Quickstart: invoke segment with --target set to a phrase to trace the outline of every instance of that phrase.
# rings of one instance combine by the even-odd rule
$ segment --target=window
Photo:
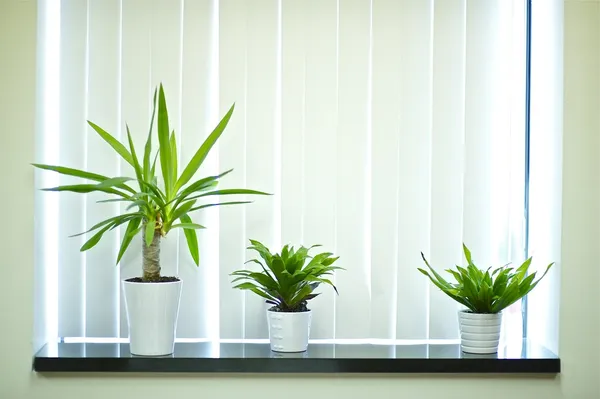
[[[188,255],[184,237],[172,231],[161,248],[163,275],[178,275],[184,282],[177,333],[178,339],[264,339],[268,337],[261,299],[231,289],[229,274],[250,257],[245,248],[250,237],[276,248],[284,244],[321,244],[341,257],[339,263],[348,270],[335,276],[340,295],[325,291],[313,304],[312,339],[457,340],[457,307],[417,272],[423,251],[437,269],[462,263],[461,243],[465,241],[481,264],[497,265],[524,260],[525,118],[525,77],[526,9],[522,1],[324,0],[117,1],[47,1],[46,6],[56,17],[48,24],[47,51],[45,85],[43,161],[119,176],[126,168],[84,123],[91,120],[123,139],[126,122],[139,146],[147,134],[153,87],[163,82],[184,163],[233,101],[237,103],[233,118],[203,173],[235,169],[222,185],[253,187],[276,194],[244,207],[207,210],[199,220],[209,229],[199,234],[201,266],[196,269]],[[47,195],[43,197],[44,246],[46,253],[49,317],[53,336],[66,339],[127,339],[128,333],[120,280],[140,274],[141,252],[132,244],[120,267],[115,266],[120,231],[106,237],[90,252],[79,253],[83,238],[68,237],[115,213],[119,205],[95,203],[101,196]],[[504,317],[506,339],[521,339],[521,309],[518,303]],[[67,183],[67,178],[44,175],[44,186]]]

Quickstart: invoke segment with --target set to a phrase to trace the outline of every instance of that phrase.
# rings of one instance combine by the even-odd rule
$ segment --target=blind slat
[[[398,23],[401,27],[401,35],[397,45],[401,51],[402,67],[400,71],[401,77],[401,101],[398,113],[401,121],[399,159],[400,177],[399,181],[398,220],[398,234],[397,313],[396,337],[400,339],[422,339],[428,337],[427,322],[429,307],[427,297],[431,284],[414,268],[422,263],[419,252],[429,253],[431,217],[430,213],[431,195],[430,179],[431,171],[431,139],[432,99],[431,95],[432,39],[432,20],[433,12],[432,3],[419,0],[405,0],[401,2],[402,12],[398,14]]]
[[[119,105],[120,61],[120,2],[115,0],[89,3],[88,51],[87,102],[87,118],[118,138],[122,137]],[[115,267],[119,238],[118,230],[106,234],[103,238],[86,256],[85,300],[86,304],[86,336],[99,337],[112,337],[117,336],[120,309],[119,298],[120,287],[119,270]],[[86,162],[86,169],[109,176],[119,176],[119,157],[109,145],[100,138],[89,126],[83,132],[87,135]],[[107,198],[99,193],[86,194],[86,226],[90,226],[115,215],[120,206],[113,204],[97,204],[96,201]]]
[[[85,101],[81,100],[86,97],[86,58],[87,4],[78,1],[62,0],[61,8],[62,33],[60,37],[60,110],[57,159],[61,164],[80,169],[85,166],[85,151],[80,150],[85,146],[87,125],[85,121]],[[84,214],[84,197],[76,195],[61,195],[57,197],[58,205],[58,217],[59,223],[57,231],[58,252],[58,290],[58,336],[84,336],[85,302],[85,254],[80,253],[79,246],[83,244],[84,238],[71,238],[67,236],[85,231]],[[62,176],[58,180],[59,184],[78,184],[78,179]]]
[[[338,94],[338,105],[336,147],[338,149],[336,170],[336,255],[340,256],[340,264],[349,269],[350,273],[343,271],[336,273],[335,281],[342,293],[336,298],[335,331],[335,338],[362,338],[370,334],[371,303],[370,290],[371,275],[370,252],[370,227],[367,223],[370,216],[368,207],[370,199],[370,128],[369,124],[370,100],[370,34],[371,17],[370,1],[364,0],[352,0],[339,3]],[[322,286],[322,290],[331,288]]]
[[[403,59],[401,52],[398,48],[389,49],[389,37],[401,37],[401,27],[397,20],[403,11],[402,4],[395,0],[375,0],[373,4],[372,29],[372,106],[371,198],[371,337],[381,339],[396,339],[396,289],[398,269],[398,210],[400,175],[399,167],[400,119],[398,112],[401,105],[401,75]]]
[[[246,182],[247,188],[274,193],[276,172],[281,166],[275,164],[275,154],[281,150],[275,147],[276,137],[279,133],[276,129],[277,90],[278,62],[278,0],[247,0],[248,17],[247,59],[246,130]],[[246,239],[256,239],[278,253],[281,249],[274,246],[280,241],[275,236],[275,224],[280,222],[275,218],[276,202],[281,200],[275,196],[269,197],[248,196],[248,200],[254,201],[254,204],[242,205],[248,207],[246,211]],[[265,305],[263,299],[248,291],[246,295],[245,316],[245,328],[244,337],[249,338],[268,338],[266,323],[256,322],[265,320]],[[257,253],[253,251],[246,251],[245,260],[257,257]],[[242,264],[236,266],[241,269]]]
[[[295,1],[283,1],[281,7],[281,75],[281,105],[282,109],[281,120],[282,127],[281,138],[281,244],[303,243],[305,219],[304,197],[306,183],[303,171],[306,159],[304,155],[307,150],[305,143],[305,127],[306,45],[305,25],[307,8],[303,3]]]
[[[434,18],[433,64],[432,147],[432,207],[431,248],[427,258],[435,268],[439,268],[462,263],[463,176],[465,113],[465,30],[466,2],[462,0],[453,0],[436,4]],[[457,305],[438,289],[430,289],[429,337],[435,339],[458,339]]]
[[[121,105],[123,122],[128,124],[135,144],[138,157],[142,157],[151,117],[151,105],[153,90],[150,76],[151,66],[151,55],[150,32],[152,17],[152,10],[145,6],[145,0],[123,1],[122,8],[121,79]],[[125,279],[140,276],[142,269],[142,241],[137,237],[131,243],[119,266],[121,279]],[[120,293],[120,337],[128,338],[127,317],[123,292],[121,288]],[[128,175],[133,173],[130,165],[126,161],[120,160],[121,170]],[[121,233],[124,234],[126,227],[122,227]],[[125,211],[127,205],[123,205],[121,209]]]
[[[246,112],[246,96],[247,68],[246,64],[247,20],[246,2],[239,2],[235,0],[220,0],[219,19],[219,117],[223,116],[235,101],[236,107],[228,126],[219,143],[219,170],[223,171],[233,168],[234,170],[226,179],[228,185],[237,188],[246,186]],[[246,293],[232,289],[230,273],[241,268],[245,260],[245,249],[247,245],[245,214],[251,211],[245,206],[232,206],[232,208],[219,210],[219,227],[220,231],[219,242],[219,310],[221,338],[244,338],[245,307],[244,302]]]
[[[304,32],[306,39],[305,101],[304,106],[305,119],[304,144],[304,234],[302,243],[292,243],[298,246],[302,244],[306,246],[321,244],[323,249],[336,253],[337,249],[335,238],[335,206],[337,199],[335,192],[336,182],[335,172],[337,153],[336,143],[337,105],[337,0],[311,0],[304,2],[307,8],[306,20],[304,22]],[[332,290],[324,287],[320,296],[311,301],[312,317],[311,338],[330,338],[334,336],[335,313],[334,307],[335,294]]]
[[[213,55],[215,37],[212,4],[210,0],[183,2],[182,82],[181,127],[178,149],[180,153],[180,173],[218,122],[215,117],[218,106],[210,104],[215,103],[216,95],[209,82],[216,77],[209,60]],[[192,220],[208,228],[204,230],[197,230],[200,258],[200,267],[195,265],[189,251],[183,231],[180,229],[178,275],[183,281],[182,295],[176,336],[183,338],[204,338],[213,337],[218,334],[218,310],[209,305],[218,298],[218,292],[211,283],[218,275],[218,253],[212,250],[218,246],[218,212],[210,208],[192,213]],[[197,179],[218,174],[216,162],[217,147],[198,172]]]

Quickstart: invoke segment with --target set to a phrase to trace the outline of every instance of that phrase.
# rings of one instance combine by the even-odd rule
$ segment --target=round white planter
[[[143,356],[157,356],[173,354],[174,349],[174,340],[179,308],[182,285],[182,281],[157,283],[142,283],[130,282],[123,280],[122,283],[125,299],[129,332],[131,354]]]
[[[269,329],[270,346],[272,351],[279,352],[302,352],[307,350],[311,321],[312,311],[302,312],[278,312],[267,310],[267,317]]]
[[[461,310],[458,313],[461,338],[461,349],[463,352],[477,354],[490,354],[497,353],[499,344],[502,321],[502,313],[492,314],[479,314]]]

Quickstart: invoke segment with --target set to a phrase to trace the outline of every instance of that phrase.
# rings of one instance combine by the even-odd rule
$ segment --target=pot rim
[[[274,311],[269,308],[270,309],[266,309],[266,311],[271,313],[278,314],[285,314],[289,315],[302,314],[311,313],[312,311],[312,309],[306,310],[308,311],[296,312],[290,312]]]
[[[491,316],[495,315],[499,315],[503,314],[503,310],[499,312],[495,313],[480,313],[472,312],[471,310],[467,309],[461,309],[457,311],[459,314],[462,313],[473,315]]]

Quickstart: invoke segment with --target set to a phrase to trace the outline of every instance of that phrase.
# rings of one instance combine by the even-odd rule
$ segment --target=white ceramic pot
[[[502,321],[502,313],[492,314],[482,314],[472,313],[462,310],[458,312],[461,340],[461,350],[466,353],[479,354],[490,354],[497,353],[499,344]]]
[[[182,285],[182,281],[155,283],[142,283],[130,282],[123,280],[122,284],[125,298],[128,322],[131,354],[143,356],[159,356],[172,354],[174,350],[174,340],[179,308]]]
[[[267,310],[267,315],[269,331],[270,345],[272,351],[279,352],[302,352],[307,350],[310,330],[312,311],[302,312],[278,312]]]

